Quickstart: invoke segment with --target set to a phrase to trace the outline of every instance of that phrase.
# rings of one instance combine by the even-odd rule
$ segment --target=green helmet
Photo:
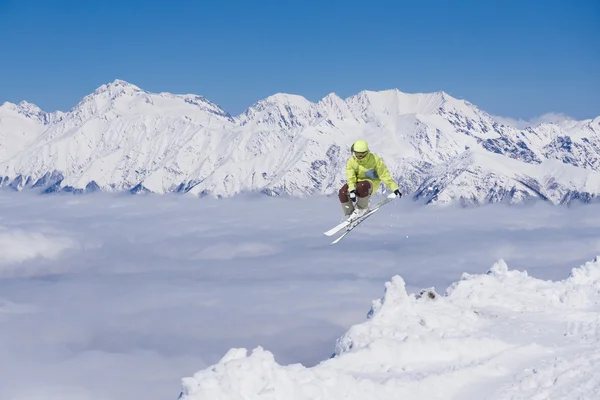
[[[351,150],[355,158],[359,160],[361,160],[365,158],[369,152],[368,146],[366,141],[364,140],[358,140],[352,145]]]
[[[355,152],[363,153],[364,152],[368,152],[369,150],[367,142],[364,140],[357,140],[352,146],[352,151]]]

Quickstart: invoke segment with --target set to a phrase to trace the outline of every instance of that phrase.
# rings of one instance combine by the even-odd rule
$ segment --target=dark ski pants
[[[356,206],[362,209],[367,208],[369,204],[369,200],[372,193],[372,184],[369,180],[358,181],[356,187],[357,197],[358,197]],[[344,215],[350,215],[354,210],[354,204],[350,201],[348,191],[348,184],[344,184],[340,189],[338,193],[338,196],[341,203]]]

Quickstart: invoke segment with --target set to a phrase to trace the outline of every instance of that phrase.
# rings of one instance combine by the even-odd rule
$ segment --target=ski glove
[[[400,191],[398,190],[400,189],[396,189],[394,192],[398,198],[402,197],[402,195]]]
[[[356,192],[356,190],[354,189],[350,191],[349,192],[349,196],[350,200],[354,203],[357,201]]]

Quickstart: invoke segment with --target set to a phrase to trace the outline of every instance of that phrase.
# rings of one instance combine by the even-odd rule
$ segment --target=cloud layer
[[[384,208],[334,247],[322,233],[337,223],[341,216],[337,198],[282,199],[264,198],[215,200],[168,196],[45,196],[0,192],[1,217],[0,244],[3,250],[0,267],[0,393],[1,399],[20,400],[39,398],[123,400],[138,396],[150,400],[177,397],[181,378],[218,361],[232,347],[254,348],[259,345],[273,352],[279,364],[300,362],[310,366],[330,356],[336,340],[353,324],[363,321],[373,299],[380,298],[384,283],[395,275],[402,275],[409,291],[434,286],[441,292],[464,272],[483,273],[501,257],[515,269],[527,268],[530,274],[545,279],[562,279],[572,268],[600,254],[600,213],[596,205],[566,209],[540,204],[525,208],[490,206],[474,209],[418,207],[403,199]]]
[[[562,113],[547,113],[536,117],[532,118],[528,120],[511,118],[512,117],[505,117],[492,115],[492,118],[497,122],[504,125],[512,126],[519,129],[524,129],[528,127],[534,127],[544,123],[560,123],[568,121],[572,121],[574,119]]]

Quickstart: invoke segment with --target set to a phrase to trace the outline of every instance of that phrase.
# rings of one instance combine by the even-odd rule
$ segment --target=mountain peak
[[[277,93],[257,102],[245,111],[240,117],[240,121],[246,123],[253,121],[257,123],[280,127],[286,129],[293,127],[304,126],[314,119],[318,113],[316,109],[316,105],[302,96],[293,94],[281,93]]]
[[[123,80],[117,79],[112,82],[107,84],[104,84],[97,88],[91,95],[97,95],[108,92],[111,93],[126,93],[139,92],[144,91],[137,86]]]
[[[322,99],[320,100],[332,100],[337,102],[338,101],[343,101],[343,99],[335,93],[333,92],[330,93]]]
[[[15,113],[28,118],[36,120],[44,124],[48,123],[52,119],[51,114],[44,111],[36,105],[32,103],[26,101],[22,101],[16,104],[9,102],[5,102],[0,106],[0,110],[9,110],[9,112]]]
[[[269,96],[263,100],[264,102],[273,103],[283,104],[295,107],[306,107],[314,103],[312,103],[304,97],[300,95],[284,93],[276,93],[276,94]]]
[[[117,79],[112,82],[107,84],[103,84],[90,94],[84,97],[73,109],[74,110],[84,111],[87,113],[95,114],[111,107],[118,100],[125,98],[132,98],[141,93],[147,93],[135,85],[122,80]]]
[[[115,79],[114,81],[108,84],[107,85],[107,86],[114,87],[127,87],[136,89],[140,89],[139,87],[133,84],[123,80],[119,79]]]
[[[42,110],[36,105],[32,103],[30,103],[26,101],[22,101],[17,104],[8,101],[3,103],[0,107],[7,109],[10,109],[15,111],[26,110],[41,112]]]
[[[343,120],[347,118],[353,118],[352,111],[348,108],[348,104],[344,100],[334,93],[330,93],[319,101],[317,105],[321,111],[322,110],[327,114],[330,119],[334,117],[338,119]]]
[[[18,110],[18,105],[14,103],[6,101],[0,105],[0,109],[2,109],[16,111]]]
[[[39,114],[39,113],[43,113],[43,110],[36,105],[32,103],[30,103],[26,101],[22,101],[18,103],[18,107],[23,110],[26,110],[27,112]]]
[[[341,108],[339,107],[345,106],[345,101],[335,93],[331,93],[321,99],[317,104],[318,105],[323,106]]]
[[[385,113],[402,115],[409,114],[433,114],[437,112],[446,100],[441,92],[427,93],[406,93],[396,89],[387,89],[389,90],[375,91],[364,90],[358,93],[358,94],[347,99],[348,103],[364,112],[368,110],[384,110]]]

